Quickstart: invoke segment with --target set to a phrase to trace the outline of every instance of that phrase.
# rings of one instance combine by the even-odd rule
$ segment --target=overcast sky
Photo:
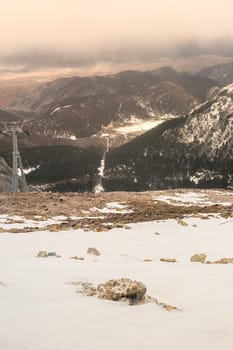
[[[174,49],[177,42],[188,41],[208,42],[215,40],[229,39],[233,38],[233,0],[227,0],[6,0],[1,0],[0,10],[1,55],[34,48],[41,49],[51,48],[59,50],[70,49],[83,55],[93,53],[102,55],[106,52],[117,51],[124,52],[124,50],[160,47],[165,49],[173,43]]]

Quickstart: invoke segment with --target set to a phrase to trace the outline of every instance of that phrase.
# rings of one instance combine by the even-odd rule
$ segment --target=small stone
[[[117,228],[122,228],[126,225],[123,223],[119,222],[115,224],[114,227]]]
[[[105,232],[109,231],[109,228],[104,226],[100,227],[97,227],[93,230],[96,232]]]
[[[80,260],[84,260],[84,258],[83,257],[73,256],[74,257],[70,257],[70,259]]]
[[[87,249],[87,254],[91,254],[97,256],[101,255],[100,254],[100,253],[95,247],[91,247]]]
[[[56,254],[56,252],[48,252],[48,257],[57,257],[57,258],[62,256]]]
[[[205,262],[207,255],[202,253],[201,254],[197,254],[193,255],[190,259],[191,262],[196,262],[205,263]]]
[[[152,262],[152,259],[144,259],[143,262]]]
[[[60,224],[53,224],[48,227],[50,232],[56,232],[61,231],[61,227]]]
[[[48,255],[46,251],[40,251],[37,255],[37,257],[42,258],[48,257]]]
[[[173,258],[161,258],[160,261],[163,262],[173,263],[177,262],[177,260]]]
[[[179,220],[178,218],[177,223],[183,226],[188,226],[188,225],[184,220],[180,219]]]

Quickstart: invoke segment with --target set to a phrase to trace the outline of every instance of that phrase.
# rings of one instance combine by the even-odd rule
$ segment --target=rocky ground
[[[9,223],[8,227],[0,228],[1,232],[25,232],[45,229],[45,227],[51,231],[56,231],[82,228],[86,230],[105,231],[115,227],[127,227],[127,224],[141,222],[157,220],[177,219],[181,225],[185,225],[183,218],[189,216],[199,217],[205,219],[217,213],[221,216],[226,218],[233,217],[233,192],[228,190],[189,190],[182,189],[178,190],[139,192],[131,192],[86,193],[82,194],[78,193],[20,193],[16,194],[6,193],[0,193],[0,213],[11,216],[6,223]],[[14,224],[22,224],[27,222],[27,225],[15,229]],[[57,217],[57,223],[52,223],[48,220]],[[47,222],[46,226],[41,227],[40,222]],[[29,225],[33,221],[33,227]]]

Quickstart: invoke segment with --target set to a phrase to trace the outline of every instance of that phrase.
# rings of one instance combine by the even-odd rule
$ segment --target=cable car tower
[[[22,123],[12,122],[4,122],[5,131],[4,135],[12,135],[13,146],[13,150],[12,155],[13,155],[12,170],[12,192],[19,192],[19,178],[21,178],[22,182],[23,192],[27,192],[28,190],[25,176],[24,172],[21,158],[20,153],[18,147],[18,141],[17,134],[19,133],[23,133],[23,125]]]

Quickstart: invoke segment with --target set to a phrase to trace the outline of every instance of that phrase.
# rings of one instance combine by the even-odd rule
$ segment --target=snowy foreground
[[[207,253],[207,260],[214,260],[225,257],[233,257],[233,220],[216,216],[208,219],[190,218],[184,219],[188,226],[183,226],[175,220],[169,220],[162,222],[149,222],[130,225],[131,229],[113,229],[107,232],[85,232],[80,230],[61,232],[40,232],[16,234],[0,233],[0,350],[98,350],[175,349],[184,350],[203,349],[207,350],[232,349],[233,343],[233,264],[216,264],[210,265],[190,262],[190,257],[196,253]],[[169,312],[152,303],[134,306],[116,302],[106,301],[93,297],[87,297],[76,292],[76,286],[71,282],[86,281],[96,285],[113,278],[123,277],[135,279],[145,284],[149,295],[177,307],[183,311]],[[42,250],[55,252],[62,257],[37,258],[37,253]],[[101,252],[100,257],[86,254],[88,247],[95,247]],[[177,258],[177,263],[160,262],[160,258]],[[83,261],[70,259],[73,256],[84,257]],[[150,258],[150,262],[143,261]]]

